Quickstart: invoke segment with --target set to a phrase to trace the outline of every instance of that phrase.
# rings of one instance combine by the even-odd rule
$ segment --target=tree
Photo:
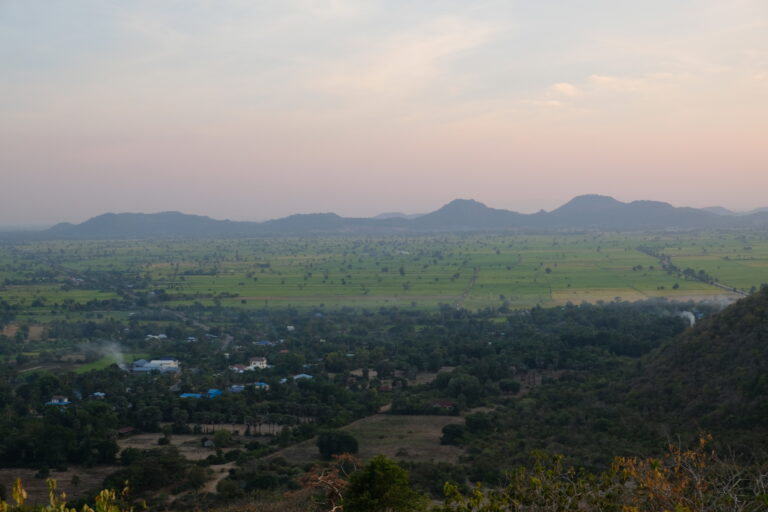
[[[214,443],[216,448],[225,448],[231,445],[233,441],[231,432],[226,430],[219,430],[214,433]]]
[[[354,454],[358,452],[358,442],[356,438],[346,431],[335,430],[325,431],[320,433],[317,440],[317,446],[322,457],[326,459],[331,459],[333,455],[347,454]]]
[[[383,456],[379,455],[370,460],[363,468],[351,475],[349,485],[343,498],[344,512],[406,512],[426,510],[427,499],[411,487],[408,473],[394,461]]]
[[[160,428],[159,423],[162,419],[162,412],[160,408],[155,406],[149,406],[143,408],[138,411],[137,416],[138,416],[137,420],[141,429],[150,432],[157,432]]]

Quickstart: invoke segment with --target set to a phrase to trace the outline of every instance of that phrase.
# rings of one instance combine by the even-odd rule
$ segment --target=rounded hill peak
[[[594,194],[575,196],[574,198],[556,210],[557,211],[579,209],[588,209],[612,207],[623,205],[623,203],[609,196]]]

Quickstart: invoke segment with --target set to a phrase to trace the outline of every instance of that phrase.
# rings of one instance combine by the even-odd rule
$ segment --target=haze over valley
[[[765,512],[768,502],[768,5],[765,0],[583,1],[512,2],[496,0],[176,0],[92,1],[1,0],[0,19],[0,511],[7,512],[500,512]]]

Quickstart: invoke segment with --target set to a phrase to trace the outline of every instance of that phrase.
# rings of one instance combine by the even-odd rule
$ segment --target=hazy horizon
[[[89,217],[72,221],[68,220],[59,220],[52,222],[8,224],[0,223],[0,231],[30,231],[46,229],[61,222],[76,224],[104,214],[136,213],[151,214],[177,212],[178,210],[147,211],[127,210],[125,211],[104,211]],[[456,198],[447,201],[432,209],[415,212],[405,212],[394,210],[383,211],[372,215],[341,215],[342,217],[363,218],[373,218],[379,215],[389,214],[416,215],[422,215],[430,213],[456,199],[466,199],[475,200],[492,208],[502,209],[526,214],[530,214],[542,211],[550,212],[566,203],[560,204],[553,208],[543,209],[536,209],[528,211],[516,210],[512,208],[499,207],[487,204],[482,201],[472,198]],[[236,218],[208,216],[217,220],[225,220],[255,222],[263,222],[298,213],[339,213],[331,210],[317,210],[319,211],[293,212],[280,217],[275,216],[262,218]],[[745,214],[755,210],[768,208],[768,207],[758,207],[750,209],[729,209],[736,214]],[[198,212],[190,211],[181,211],[180,213],[192,215],[205,215]],[[637,200],[654,200],[652,199],[633,199],[622,202],[628,203]],[[685,207],[690,205],[680,205],[672,204],[676,207]],[[709,207],[717,207],[721,205],[712,205]]]
[[[692,207],[722,206],[739,212],[767,206],[764,191],[768,189],[768,3],[758,0],[621,3],[608,1],[515,3],[500,1],[323,0],[156,2],[0,0],[0,225],[38,225],[82,221],[102,213],[179,211],[222,219],[261,221],[297,213],[332,212],[348,217],[370,217],[384,212],[427,213],[456,198],[473,198],[491,207],[528,213],[554,209],[580,194],[602,194],[627,202],[645,199]]]

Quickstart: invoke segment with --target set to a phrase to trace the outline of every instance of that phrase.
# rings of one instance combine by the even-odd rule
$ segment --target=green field
[[[61,308],[77,311],[80,304],[107,304],[122,294],[141,295],[149,292],[169,307],[198,303],[249,309],[285,306],[304,308],[356,306],[373,307],[388,306],[430,308],[442,304],[473,309],[505,306],[514,308],[588,301],[639,300],[659,296],[682,299],[709,299],[727,295],[727,290],[663,269],[658,259],[637,249],[645,246],[668,255],[679,269],[703,270],[722,284],[747,291],[768,281],[768,239],[764,233],[741,233],[661,234],[486,235],[403,237],[357,237],[194,240],[45,242],[0,248],[0,299],[22,306],[28,314],[44,315]]]
[[[143,353],[139,353],[137,354],[124,354],[121,360],[114,356],[106,356],[92,362],[77,367],[74,371],[76,373],[85,373],[90,371],[103,369],[108,367],[113,364],[117,364],[121,362],[130,363],[136,360],[149,357],[149,354]]]

